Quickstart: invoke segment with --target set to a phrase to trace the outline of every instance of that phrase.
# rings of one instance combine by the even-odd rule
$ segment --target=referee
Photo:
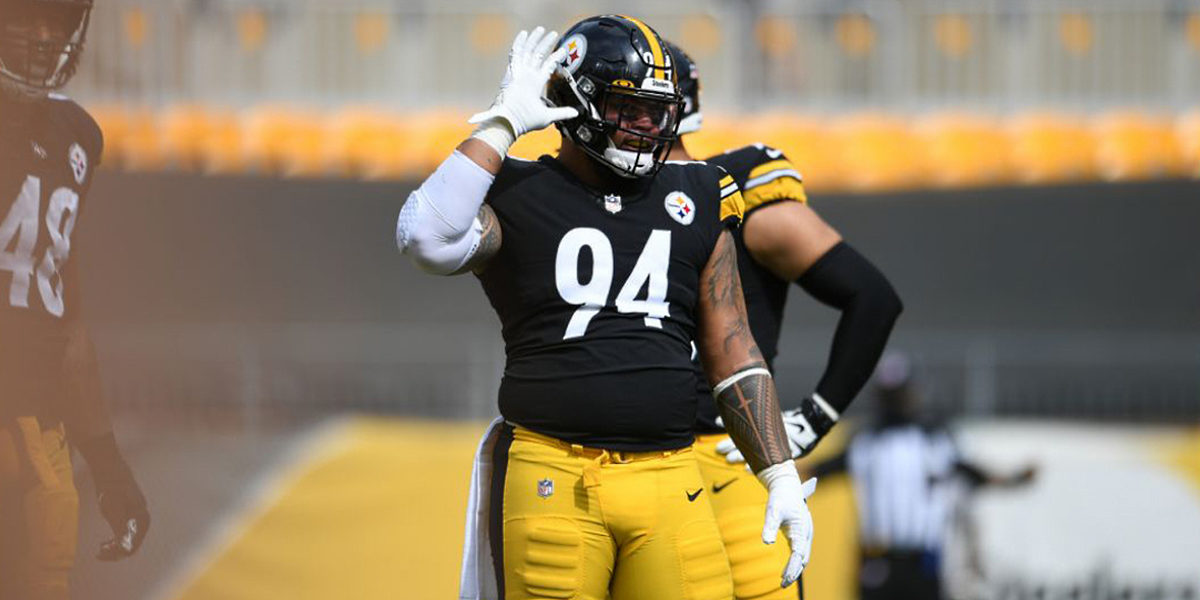
[[[1016,486],[1030,482],[1036,472],[1030,467],[1011,477],[999,477],[962,458],[946,428],[918,421],[919,401],[912,388],[909,361],[900,354],[888,354],[881,362],[876,375],[875,391],[878,399],[878,412],[872,425],[854,434],[844,451],[812,467],[810,475],[820,478],[846,471],[852,479],[857,507],[862,558],[859,574],[860,600],[938,600],[942,599],[941,568],[943,546],[957,503],[970,491],[987,485]]]

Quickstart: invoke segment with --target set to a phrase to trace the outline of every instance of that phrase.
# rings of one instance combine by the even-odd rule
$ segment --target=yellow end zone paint
[[[294,600],[340,598],[450,598],[456,596],[467,490],[473,453],[486,424],[478,423],[456,424],[405,420],[355,419],[340,424],[319,437],[293,464],[285,465],[275,483],[236,522],[240,523],[178,586],[163,597],[178,600]]]

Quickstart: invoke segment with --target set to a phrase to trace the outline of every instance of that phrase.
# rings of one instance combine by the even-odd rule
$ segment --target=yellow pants
[[[790,548],[782,531],[774,545],[767,545],[762,542],[761,534],[764,522],[767,491],[745,464],[731,464],[715,450],[716,443],[728,436],[721,434],[696,436],[695,451],[705,483],[712,493],[710,498],[732,571],[735,597],[739,600],[777,600],[802,598],[801,584],[797,583],[787,588],[780,588],[780,580],[790,554]]]
[[[68,600],[68,574],[73,564],[76,546],[79,500],[73,480],[69,449],[61,425],[43,431],[34,417],[0,420],[0,600]]]
[[[504,426],[495,448],[492,499],[503,497],[503,502],[492,502],[493,553],[505,600],[556,598],[590,600],[666,600],[726,600],[733,597],[728,562],[700,474],[692,448],[659,452],[619,452],[576,446],[517,427]]]

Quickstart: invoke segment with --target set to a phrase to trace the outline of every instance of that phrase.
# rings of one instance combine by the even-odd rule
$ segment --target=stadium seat
[[[693,157],[702,158],[722,153],[730,149],[760,141],[755,138],[755,133],[748,130],[743,120],[736,115],[705,114],[703,125],[700,131],[687,135],[685,139],[689,152]]]
[[[252,109],[245,114],[243,126],[247,164],[251,169],[264,173],[283,176],[319,176],[326,172],[325,130],[322,116],[318,113],[289,107],[263,106]]]
[[[1184,171],[1184,161],[1171,122],[1158,116],[1135,111],[1117,111],[1101,115],[1093,121],[1093,128],[1098,139],[1097,160],[1100,175],[1107,180],[1133,180],[1183,175]]]
[[[1178,143],[1183,154],[1185,173],[1194,178],[1200,179],[1200,108],[1182,114],[1176,121],[1176,135]]]
[[[156,171],[164,169],[166,165],[166,156],[163,150],[162,138],[156,113],[149,109],[140,108],[127,111],[126,127],[121,144],[121,163],[123,168],[132,171]]]
[[[471,113],[466,111],[450,111],[436,111],[418,115],[411,130],[415,144],[414,149],[419,149],[420,153],[413,162],[414,174],[421,177],[433,171],[471,132],[474,127],[466,122]]]
[[[1018,115],[1005,122],[1010,145],[1013,174],[1018,181],[1025,183],[1049,183],[1087,179],[1095,176],[1095,138],[1082,119],[1054,113],[1035,112]]]
[[[104,150],[101,164],[101,168],[117,169],[124,168],[124,148],[130,124],[127,108],[116,105],[94,105],[87,108],[100,127],[104,137]]]
[[[509,155],[515,157],[530,160],[535,160],[545,154],[555,155],[561,145],[561,136],[558,132],[556,127],[551,126],[544,129],[524,135],[510,148]]]
[[[845,185],[837,151],[833,146],[834,141],[822,117],[787,112],[764,114],[748,120],[746,127],[757,141],[781,150],[802,174],[806,190],[819,192],[836,191]]]
[[[360,107],[348,107],[334,114],[330,120],[326,162],[334,174],[372,179],[395,179],[407,176],[407,166],[403,161],[403,151],[407,136],[407,123],[400,115],[380,109]]]
[[[928,157],[929,177],[933,184],[942,187],[978,186],[996,184],[1009,180],[1011,176],[1009,149],[1005,135],[997,122],[983,116],[954,112],[946,112],[930,115],[919,120],[915,129],[915,133]]]
[[[233,172],[241,169],[241,136],[236,116],[230,111],[193,105],[180,105],[165,109],[158,117],[165,162],[179,169],[190,171],[215,172]]]
[[[101,105],[88,108],[100,126],[105,138],[105,146],[101,164],[109,168],[139,171],[163,169],[165,163],[156,116],[153,112],[147,109],[125,107],[113,105]]]
[[[848,189],[856,191],[873,191],[911,189],[927,182],[925,156],[918,140],[905,121],[897,117],[873,113],[867,113],[836,118],[831,129],[835,148],[841,148],[839,153]]]

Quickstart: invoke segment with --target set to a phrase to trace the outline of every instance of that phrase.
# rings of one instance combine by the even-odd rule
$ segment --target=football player
[[[0,0],[0,201],[4,202],[0,215],[0,268],[7,291],[0,303],[0,503],[0,599],[67,599],[68,573],[75,556],[78,508],[67,441],[81,452],[91,469],[102,514],[114,530],[114,538],[100,545],[99,558],[112,561],[136,552],[150,524],[145,500],[116,444],[101,394],[95,352],[80,315],[79,281],[72,236],[103,149],[101,131],[86,111],[67,98],[52,93],[69,81],[80,59],[93,0]]]
[[[764,542],[773,543],[782,523],[791,543],[781,583],[788,585],[800,575],[811,547],[811,520],[805,502],[813,484],[802,484],[792,461],[771,378],[747,326],[731,232],[743,210],[739,189],[722,169],[701,163],[667,164],[664,160],[676,136],[680,103],[674,66],[658,35],[639,19],[602,15],[578,22],[556,46],[557,34],[538,29],[517,35],[496,102],[470,120],[479,126],[408,199],[398,216],[397,243],[422,269],[436,274],[475,273],[501,321],[507,360],[498,398],[503,419],[486,435],[476,460],[461,598],[583,598],[723,599],[733,596],[728,563],[692,448],[696,405],[690,343],[695,340],[708,368],[709,384],[734,441],[768,491],[767,509],[758,524]],[[515,138],[555,122],[564,139],[558,155],[529,162],[505,157]]]
[[[870,377],[903,306],[887,279],[808,206],[800,174],[781,152],[758,143],[705,159],[730,173],[742,190],[746,209],[742,227],[732,232],[751,330],[769,366],[773,369],[787,291],[794,282],[818,300],[842,312],[831,346],[827,366],[814,391],[782,415],[793,459],[810,453]],[[768,499],[745,470],[745,458],[726,434],[716,407],[700,389],[701,402],[696,425],[696,450],[731,563],[738,600],[802,597],[802,586],[781,590],[770,574],[770,563],[780,560],[779,549],[757,543],[753,531]],[[677,46],[667,43],[680,73],[679,88],[685,102],[679,132],[682,137],[699,130],[702,124],[699,75],[693,60]],[[672,150],[671,159],[690,160],[683,138]]]

